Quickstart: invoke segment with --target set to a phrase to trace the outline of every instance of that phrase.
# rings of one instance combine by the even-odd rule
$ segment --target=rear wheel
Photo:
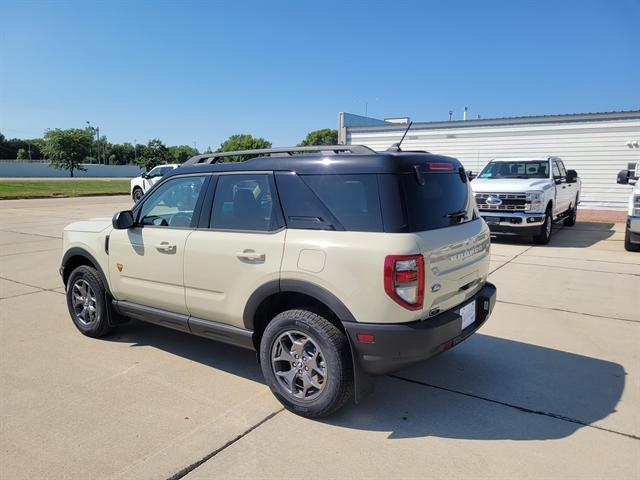
[[[140,187],[135,187],[132,193],[132,197],[135,203],[136,202],[137,203],[142,197],[144,193]]]
[[[322,316],[306,310],[289,310],[279,314],[269,323],[261,339],[260,350],[261,367],[268,386],[281,403],[289,410],[299,415],[310,418],[325,417],[342,407],[353,396],[353,372],[348,341],[345,335],[334,325]]]
[[[625,231],[625,239],[624,244],[625,250],[629,251],[636,252],[640,251],[640,244],[632,243],[631,240],[631,233],[628,227],[627,227]]]
[[[551,210],[549,207],[545,213],[545,220],[542,226],[541,226],[539,234],[538,234],[533,237],[534,243],[543,245],[549,243],[551,237],[553,221],[552,216]]]
[[[101,337],[113,330],[108,321],[107,306],[105,300],[105,288],[96,269],[83,265],[73,270],[67,282],[66,293],[68,309],[75,326],[85,335],[92,337]]]
[[[575,202],[573,206],[570,211],[569,216],[564,219],[563,224],[565,226],[574,226],[576,222],[577,216],[577,209],[578,199],[576,196]]]

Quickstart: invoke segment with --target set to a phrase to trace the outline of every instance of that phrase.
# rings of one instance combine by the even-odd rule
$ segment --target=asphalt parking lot
[[[70,199],[4,201],[0,203],[0,475],[1,479],[35,478],[298,478],[303,475],[324,478],[596,478],[636,479],[640,477],[640,255],[623,251],[624,224],[578,223],[574,228],[557,228],[549,246],[532,246],[526,242],[498,241],[492,245],[491,280],[498,286],[498,301],[491,320],[472,338],[447,353],[422,364],[377,380],[375,392],[363,402],[323,421],[309,421],[284,411],[264,384],[253,353],[152,325],[130,323],[102,341],[80,336],[69,318],[58,271],[63,225],[77,219],[109,215],[130,206],[128,197],[94,197]]]

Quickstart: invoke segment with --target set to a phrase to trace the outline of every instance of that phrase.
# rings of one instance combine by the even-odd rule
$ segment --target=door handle
[[[169,244],[169,242],[162,242],[160,243],[155,245],[155,247],[158,251],[162,252],[171,253],[175,252],[176,248],[176,244]]]
[[[264,262],[266,257],[264,253],[255,252],[254,250],[247,249],[236,253],[237,258],[242,260],[246,260],[256,262]]]

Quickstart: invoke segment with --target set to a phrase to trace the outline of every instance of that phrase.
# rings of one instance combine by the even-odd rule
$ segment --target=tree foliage
[[[237,134],[231,136],[218,148],[217,152],[224,152],[242,150],[247,150],[271,148],[272,143],[262,138],[256,138],[249,134]],[[239,156],[224,157],[226,162],[234,162],[243,161],[256,156],[257,155],[241,155]]]
[[[74,170],[87,170],[81,164],[90,155],[93,142],[92,133],[86,129],[55,129],[46,131],[44,137],[43,153],[49,158],[51,164],[56,168],[68,170],[72,178],[74,175]]]
[[[198,155],[198,151],[194,148],[188,145],[178,145],[169,147],[169,151],[172,157],[172,163],[183,163],[190,158],[196,155]]]
[[[169,163],[172,158],[168,148],[164,144],[162,141],[156,138],[149,141],[142,151],[138,153],[137,158],[138,164],[144,167],[148,171],[155,166],[161,164]]]
[[[33,139],[20,139],[16,138],[8,139],[0,132],[0,159],[14,159],[18,158],[18,152],[20,149],[24,150],[26,156],[23,159],[29,159],[29,152],[31,152],[31,159],[42,159],[43,155],[42,150],[43,140],[39,138]]]
[[[325,129],[316,130],[308,133],[306,137],[298,146],[307,146],[330,145],[336,145],[338,142],[338,131],[334,129],[325,128]]]

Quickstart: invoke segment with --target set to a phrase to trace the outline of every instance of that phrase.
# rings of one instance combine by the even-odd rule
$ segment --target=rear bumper
[[[402,324],[370,324],[354,322],[344,322],[355,358],[363,372],[375,375],[380,375],[395,371],[412,364],[424,360],[456,345],[471,335],[484,324],[492,312],[496,299],[496,286],[487,282],[473,297],[455,308],[424,320]],[[476,322],[461,331],[462,319],[459,313],[460,308],[476,300]],[[357,333],[375,335],[375,343],[360,343],[357,339]]]

